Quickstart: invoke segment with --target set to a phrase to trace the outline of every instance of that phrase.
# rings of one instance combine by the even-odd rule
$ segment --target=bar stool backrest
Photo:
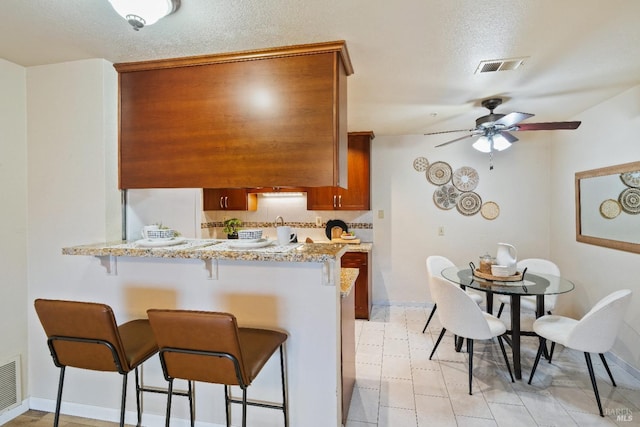
[[[57,300],[37,299],[34,303],[35,309],[48,338],[48,343],[56,366],[67,366],[102,371],[116,371],[123,374],[131,371],[120,337],[114,314],[108,305],[97,303]]]
[[[176,378],[230,385],[250,385],[254,376],[245,370],[239,337],[236,317],[229,313],[182,310],[172,310],[152,309],[147,311],[148,317],[159,347],[159,351],[165,374],[168,378]]]

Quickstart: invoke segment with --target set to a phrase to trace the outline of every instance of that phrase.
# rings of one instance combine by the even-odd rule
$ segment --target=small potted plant
[[[227,239],[238,239],[238,228],[242,226],[242,221],[236,218],[232,218],[224,220],[224,225],[223,232],[227,234]]]

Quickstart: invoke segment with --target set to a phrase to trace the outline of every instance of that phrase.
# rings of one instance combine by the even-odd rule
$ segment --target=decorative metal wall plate
[[[619,201],[623,211],[629,214],[640,214],[640,189],[636,188],[627,188],[620,193],[619,197]]]
[[[481,214],[484,218],[488,220],[492,220],[498,217],[500,212],[500,208],[499,208],[498,204],[492,201],[488,201],[483,204],[481,208]]]
[[[453,185],[449,184],[447,185],[443,185],[434,191],[433,200],[437,207],[444,210],[448,210],[453,208],[457,203],[460,193]]]
[[[439,161],[431,164],[426,172],[426,176],[429,182],[435,185],[443,185],[447,183],[451,180],[452,172],[451,166],[445,162]]]
[[[462,214],[468,216],[474,215],[480,211],[482,204],[481,197],[477,193],[473,192],[464,192],[459,196],[456,206],[457,210]]]
[[[463,192],[473,191],[477,187],[479,180],[479,176],[477,171],[471,167],[465,166],[455,170],[453,173],[452,180],[454,186],[459,190]]]
[[[613,199],[607,199],[601,203],[599,209],[600,213],[604,218],[608,219],[612,219],[618,216],[621,212],[621,207],[619,202]]]
[[[429,162],[427,158],[423,157],[417,157],[413,162],[413,166],[416,171],[421,172],[426,172],[429,166]]]
[[[629,187],[640,188],[640,171],[634,171],[630,172],[625,172],[620,174],[620,177],[623,183]]]

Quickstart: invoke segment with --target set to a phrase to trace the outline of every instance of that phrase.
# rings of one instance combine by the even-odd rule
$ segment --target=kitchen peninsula
[[[66,255],[96,256],[99,260],[91,274],[108,276],[107,283],[119,294],[120,306],[113,307],[120,321],[142,316],[150,308],[159,308],[227,311],[235,314],[241,326],[281,329],[289,334],[286,349],[290,425],[314,427],[340,426],[342,417],[341,368],[341,278],[340,258],[348,249],[347,244],[294,244],[249,250],[233,249],[226,240],[185,239],[184,244],[155,248],[140,247],[134,243],[124,241],[102,244],[67,247],[61,251]],[[222,386],[204,384],[197,387],[197,420],[212,425],[224,425],[225,414]],[[279,401],[279,369],[276,359],[266,365],[263,377],[257,379],[247,391],[251,399]],[[164,416],[165,398],[146,395],[143,419],[144,425],[157,425]],[[248,424],[258,426],[280,426],[282,421],[280,412],[251,407],[248,412]],[[160,364],[152,359],[145,366],[145,382],[158,386],[164,385]],[[187,403],[176,398],[174,413],[177,418],[188,418]]]

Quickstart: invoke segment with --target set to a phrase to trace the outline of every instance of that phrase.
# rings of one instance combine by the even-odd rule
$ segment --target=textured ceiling
[[[104,58],[113,63],[238,51],[288,45],[338,40],[346,41],[355,72],[348,80],[349,131],[372,130],[378,135],[419,134],[429,131],[472,128],[476,117],[487,113],[479,104],[482,99],[494,96],[506,98],[496,112],[522,111],[537,114],[529,122],[580,119],[580,112],[640,83],[640,1],[632,0],[315,0],[183,0],[178,12],[136,33],[113,10],[107,0],[0,0],[0,57],[26,67],[89,58]],[[481,60],[528,57],[523,66],[517,70],[478,75],[473,73]],[[434,144],[449,137],[445,136],[432,137]]]

